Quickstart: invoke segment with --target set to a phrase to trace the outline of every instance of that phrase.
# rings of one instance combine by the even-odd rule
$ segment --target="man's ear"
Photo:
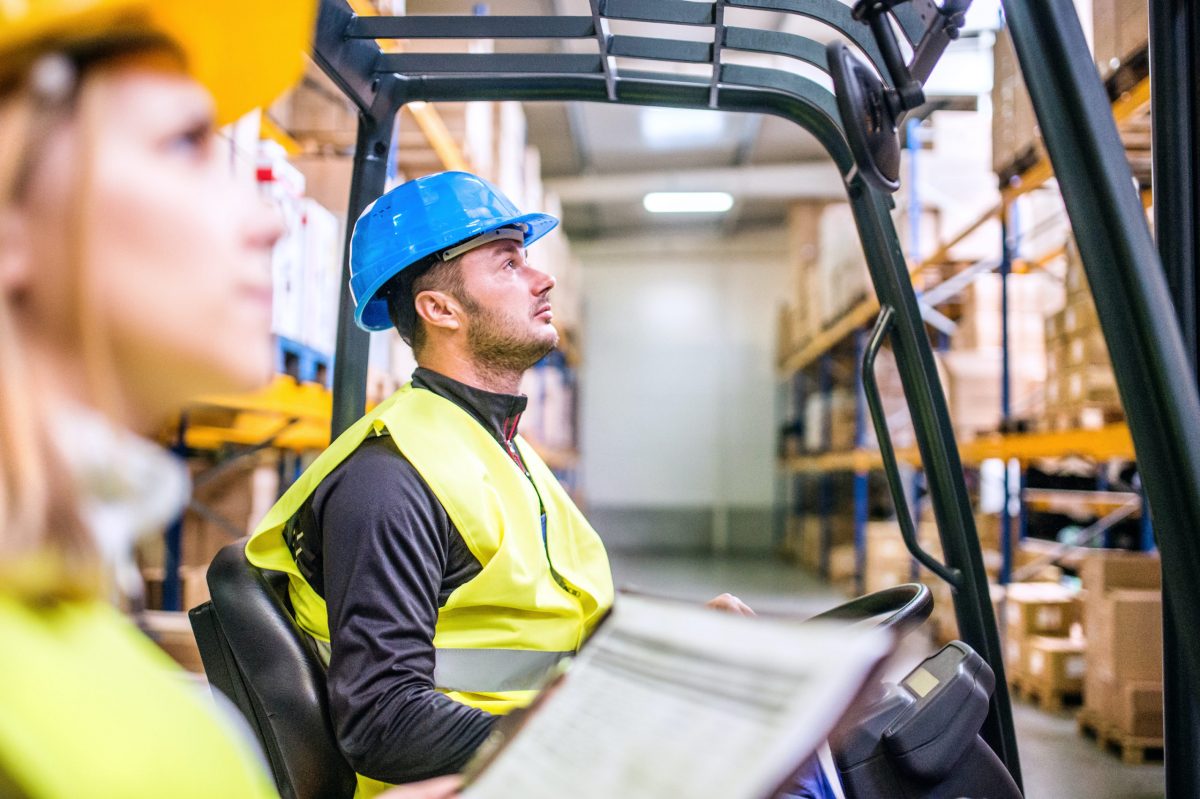
[[[7,295],[23,288],[30,280],[31,245],[26,217],[18,209],[0,209],[0,294]]]
[[[429,326],[451,331],[460,329],[462,321],[461,308],[455,299],[447,293],[433,290],[419,292],[414,298],[414,304],[417,315]]]

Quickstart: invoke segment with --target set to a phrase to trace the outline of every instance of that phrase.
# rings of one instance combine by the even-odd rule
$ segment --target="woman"
[[[140,437],[158,430],[187,399],[200,393],[244,389],[262,382],[269,360],[269,253],[282,231],[276,214],[259,200],[252,185],[235,182],[217,127],[270,100],[298,76],[312,21],[312,2],[254,0],[12,0],[0,3],[0,629],[7,655],[0,659],[0,796],[193,797],[274,797],[274,788],[248,740],[238,737],[212,704],[107,600],[137,591],[130,555],[135,538],[160,529],[184,503],[187,483],[182,465]],[[398,789],[397,799],[452,796],[452,780]]]

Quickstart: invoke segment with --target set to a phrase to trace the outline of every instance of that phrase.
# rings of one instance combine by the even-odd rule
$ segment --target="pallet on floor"
[[[1020,675],[1014,675],[1010,681],[1014,695],[1036,705],[1046,712],[1055,713],[1061,712],[1066,705],[1079,705],[1082,701],[1082,692],[1079,688],[1067,689],[1053,688],[1040,683],[1028,677]]]
[[[1147,737],[1130,735],[1099,718],[1092,709],[1085,707],[1080,709],[1076,717],[1077,728],[1082,736],[1094,739],[1101,751],[1115,751],[1123,762],[1130,765],[1141,765],[1149,759],[1162,760],[1164,741],[1162,737]]]

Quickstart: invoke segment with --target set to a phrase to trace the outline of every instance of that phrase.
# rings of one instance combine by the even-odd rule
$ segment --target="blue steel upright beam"
[[[832,513],[833,509],[832,486],[833,477],[828,473],[823,473],[819,476],[818,491],[818,498],[820,518],[820,547],[819,572],[822,577],[829,578],[829,553],[832,537]],[[822,423],[821,442],[822,450],[829,451],[832,446],[832,357],[827,353],[820,357],[818,368],[819,389],[822,402],[821,419]]]
[[[855,569],[855,590],[858,595],[865,593],[865,576],[868,543],[867,532],[869,504],[869,471],[862,468],[856,468],[853,478]],[[860,329],[854,335],[854,346],[856,370],[855,392],[854,439],[855,450],[863,450],[866,444],[867,422],[867,407],[861,372],[864,353],[869,335],[868,330]]]
[[[1001,374],[1001,428],[1007,430],[1011,415],[1011,363],[1009,317],[1009,298],[1008,285],[1012,267],[1014,231],[1011,216],[1007,208],[1002,216],[1002,254],[999,268],[1000,286]],[[1012,550],[1011,541],[1012,531],[1010,461],[1005,460],[1003,474],[1003,501],[1000,517],[1001,568],[998,582],[1004,586],[1010,582],[1012,567]]]

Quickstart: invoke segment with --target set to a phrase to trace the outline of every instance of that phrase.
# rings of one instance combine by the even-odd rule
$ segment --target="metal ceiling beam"
[[[448,15],[444,16],[356,16],[347,26],[345,36],[349,39],[537,39],[543,38],[562,39],[591,38],[596,34],[592,16],[494,16]]]
[[[739,200],[788,200],[811,199],[844,200],[845,192],[840,173],[831,160],[797,164],[640,172],[547,179],[545,189],[555,192],[564,204],[640,202],[644,194],[653,191],[726,191]]]
[[[569,74],[600,74],[603,68],[601,55],[595,54],[549,53],[524,53],[520,54],[500,53],[384,53],[379,56],[377,68],[382,71],[404,74],[444,74],[448,73],[500,75]]]

